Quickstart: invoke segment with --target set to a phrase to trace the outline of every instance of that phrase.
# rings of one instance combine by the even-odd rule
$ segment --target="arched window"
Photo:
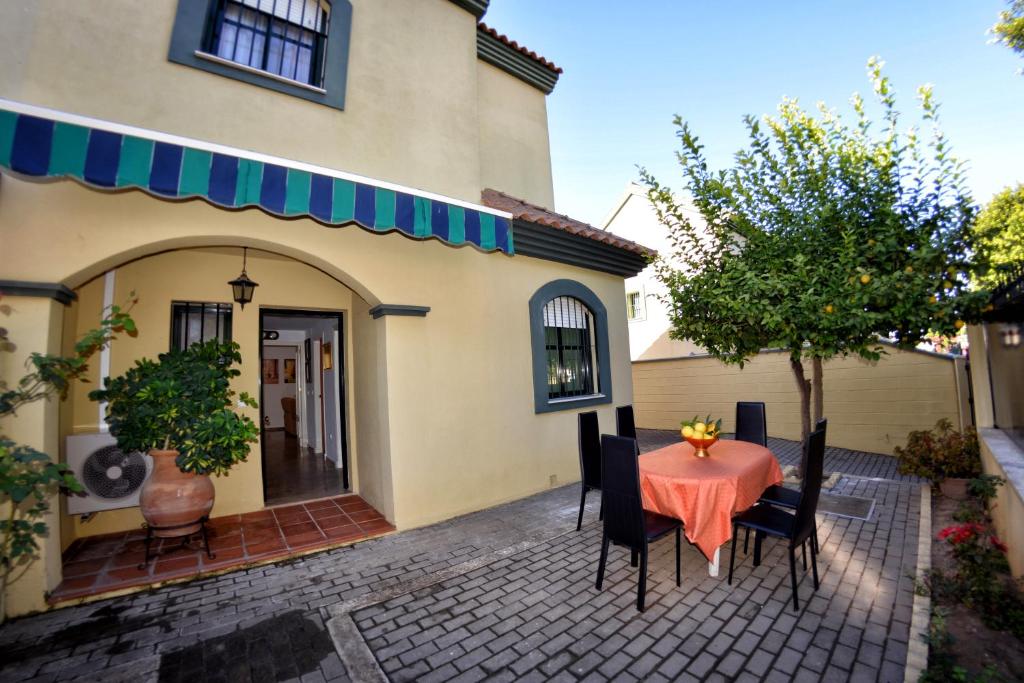
[[[546,303],[543,310],[548,386],[548,399],[554,399],[593,395],[599,392],[600,384],[599,369],[595,366],[596,352],[593,317],[589,308],[578,299],[568,296],[559,296]]]
[[[538,413],[570,409],[610,402],[612,382],[610,373],[606,308],[597,295],[581,283],[570,280],[556,280],[541,287],[530,300],[530,313],[535,409]]]

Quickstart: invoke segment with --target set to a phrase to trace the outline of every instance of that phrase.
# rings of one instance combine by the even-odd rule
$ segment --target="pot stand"
[[[194,527],[197,522],[193,521],[184,524],[169,526],[142,525],[146,528],[145,549],[145,561],[137,566],[139,570],[145,569],[151,559],[155,559],[161,555],[166,554],[161,550],[151,555],[151,544],[154,537],[154,532],[167,532],[188,527]],[[200,526],[199,532],[191,531],[180,535],[183,539],[179,548],[188,547],[192,536],[198,533],[202,536],[202,548],[209,559],[215,559],[216,555],[211,552],[206,524],[209,516],[203,516],[198,522]],[[161,534],[160,538],[175,538],[175,533],[165,535]]]

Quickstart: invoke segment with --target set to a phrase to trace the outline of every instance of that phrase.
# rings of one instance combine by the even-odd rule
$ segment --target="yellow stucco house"
[[[104,433],[100,407],[85,396],[103,378],[175,346],[215,337],[239,342],[243,359],[237,390],[263,397],[264,405],[248,414],[268,430],[247,461],[216,483],[215,516],[259,510],[268,504],[269,479],[265,442],[275,420],[285,419],[304,446],[327,455],[347,491],[358,493],[399,529],[422,525],[577,480],[576,413],[596,406],[603,424],[613,424],[613,407],[633,400],[623,280],[643,269],[649,252],[645,248],[551,212],[553,201],[546,105],[561,69],[480,23],[489,0],[106,0],[90,2],[41,1],[0,3],[0,291],[12,312],[3,321],[17,350],[0,355],[4,378],[18,377],[30,351],[66,352],[80,333],[96,326],[104,306],[136,296],[137,338],[123,337],[92,363],[90,382],[63,401],[32,405],[0,427],[11,438],[66,459],[69,437]],[[12,615],[38,609],[61,579],[61,551],[77,538],[138,527],[142,520],[135,506],[72,515],[63,500],[54,509],[41,557],[9,600]],[[244,249],[248,276],[259,283],[253,302],[240,308],[226,283],[241,271]],[[290,379],[304,418],[282,416],[276,391]],[[291,339],[294,349],[278,360],[267,344]]]

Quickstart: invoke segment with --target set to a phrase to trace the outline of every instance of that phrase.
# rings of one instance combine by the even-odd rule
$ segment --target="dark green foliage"
[[[975,477],[981,473],[980,449],[975,427],[968,427],[962,432],[955,430],[948,419],[943,418],[937,422],[934,430],[909,432],[906,447],[895,447],[894,453],[898,459],[899,473],[919,476],[937,484],[948,478],[962,478]]]
[[[32,448],[14,443],[0,435],[0,505],[6,505],[4,518],[0,520],[0,623],[5,619],[5,599],[8,586],[22,574],[13,574],[18,565],[23,573],[38,556],[38,539],[49,532],[43,517],[49,509],[49,500],[57,491],[78,492],[83,490],[67,466]],[[122,332],[134,335],[137,329],[127,309],[112,305],[98,328],[88,332],[76,343],[74,355],[66,357],[50,354],[32,353],[29,358],[30,371],[12,387],[0,379],[0,418],[13,417],[19,407],[54,396],[64,397],[72,383],[84,379],[90,357]],[[8,338],[6,329],[0,328],[0,351],[13,351],[14,345]],[[0,314],[9,315],[11,311],[6,305],[0,305]]]
[[[142,359],[121,376],[107,379],[104,389],[92,391],[89,398],[108,403],[108,424],[121,449],[128,451],[143,451],[172,448],[179,451],[176,465],[184,472],[224,475],[235,463],[246,460],[250,444],[257,441],[258,429],[250,418],[234,412],[231,380],[241,373],[232,365],[241,362],[238,343],[220,343],[214,340],[181,350],[176,349],[160,355],[157,361]],[[256,408],[256,402],[243,392],[237,398],[245,405]]]
[[[649,198],[670,235],[673,250],[656,263],[658,279],[667,287],[673,339],[690,339],[724,362],[742,365],[766,347],[788,350],[801,395],[804,433],[809,433],[811,385],[805,381],[801,358],[814,362],[815,418],[821,417],[820,361],[849,354],[876,361],[882,352],[880,337],[910,349],[932,331],[949,335],[979,316],[988,294],[968,287],[967,274],[971,272],[970,228],[977,210],[966,187],[963,164],[952,155],[950,145],[937,126],[938,107],[928,87],[918,89],[924,134],[915,127],[905,132],[889,80],[881,74],[881,62],[872,59],[867,67],[882,118],[872,121],[860,96],[854,95],[852,124],[821,103],[816,111],[805,111],[796,100],[784,99],[775,116],[745,118],[750,144],[736,154],[732,167],[715,172],[710,169],[701,142],[681,117],[676,117],[681,148],[677,154],[687,189],[707,228],[697,223],[672,190],[644,171]]]

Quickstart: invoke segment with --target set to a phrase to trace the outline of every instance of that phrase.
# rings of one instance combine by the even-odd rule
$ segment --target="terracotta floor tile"
[[[143,569],[138,569],[137,565],[133,565],[115,568],[106,572],[105,576],[108,582],[134,582],[147,581],[151,580],[150,568],[154,562],[151,561],[150,566]]]
[[[206,558],[201,535],[195,533],[183,548],[181,538],[153,539],[151,561],[141,570],[136,567],[144,558],[144,531],[134,530],[76,540],[63,555],[65,578],[51,596],[51,601],[60,601],[179,578],[194,576],[203,572],[241,567],[253,561],[277,561],[298,552],[345,541],[357,541],[364,536],[394,529],[375,510],[359,497],[354,495],[266,509],[252,513],[219,517],[208,522],[210,543],[216,558]],[[363,521],[357,523],[343,510],[342,505]]]
[[[342,540],[363,535],[362,530],[354,523],[345,525],[324,529],[324,534],[333,541]]]
[[[109,561],[109,556],[104,558],[84,560],[69,563],[64,565],[63,572],[64,576],[70,578],[80,577],[98,573]]]
[[[289,536],[285,539],[290,548],[300,548],[322,544],[325,540],[325,535],[318,530],[310,532]]]
[[[286,525],[280,528],[286,539],[292,536],[314,532],[318,532],[317,526],[312,521],[302,523]]]
[[[125,553],[120,553],[112,557],[110,561],[110,566],[116,568],[134,566],[142,563],[145,559],[145,552],[141,550]]]
[[[317,520],[317,524],[322,530],[355,524],[354,523],[349,516],[342,513],[338,515]]]
[[[304,510],[298,510],[281,513],[277,513],[277,520],[279,525],[285,525],[303,522],[308,522],[312,519],[309,513]]]
[[[339,507],[335,506],[331,508],[319,509],[311,511],[311,515],[314,520],[318,521],[321,519],[346,515]]]
[[[344,499],[338,502],[339,507],[343,510],[347,512],[351,510],[371,510],[374,508],[361,499],[357,498],[356,499],[346,500]]]
[[[67,592],[79,591],[93,587],[96,583],[99,576],[95,575],[86,576],[66,579],[60,584],[60,589]]]
[[[201,556],[200,560],[204,569],[214,567],[220,567],[231,564],[238,564],[245,559],[246,555],[244,548],[240,546],[222,549],[214,549],[214,558],[210,560],[205,554]]]
[[[331,509],[336,511],[339,508],[333,499],[322,499],[324,500],[313,501],[305,504],[306,509],[310,511],[326,509]]]
[[[384,519],[379,519],[377,520],[372,520],[365,522],[360,522],[359,526],[363,531],[377,533],[385,531],[392,531],[396,528]]]
[[[189,569],[198,569],[199,563],[199,558],[193,553],[186,556],[178,557],[162,557],[157,560],[154,569],[154,576]]]
[[[259,555],[278,550],[285,549],[284,539],[280,539],[270,540],[252,544],[246,543],[245,548],[246,553],[251,556]]]
[[[352,520],[358,523],[375,519],[383,519],[381,514],[374,510],[367,510],[365,511],[355,511],[347,512],[348,516],[352,518]]]

